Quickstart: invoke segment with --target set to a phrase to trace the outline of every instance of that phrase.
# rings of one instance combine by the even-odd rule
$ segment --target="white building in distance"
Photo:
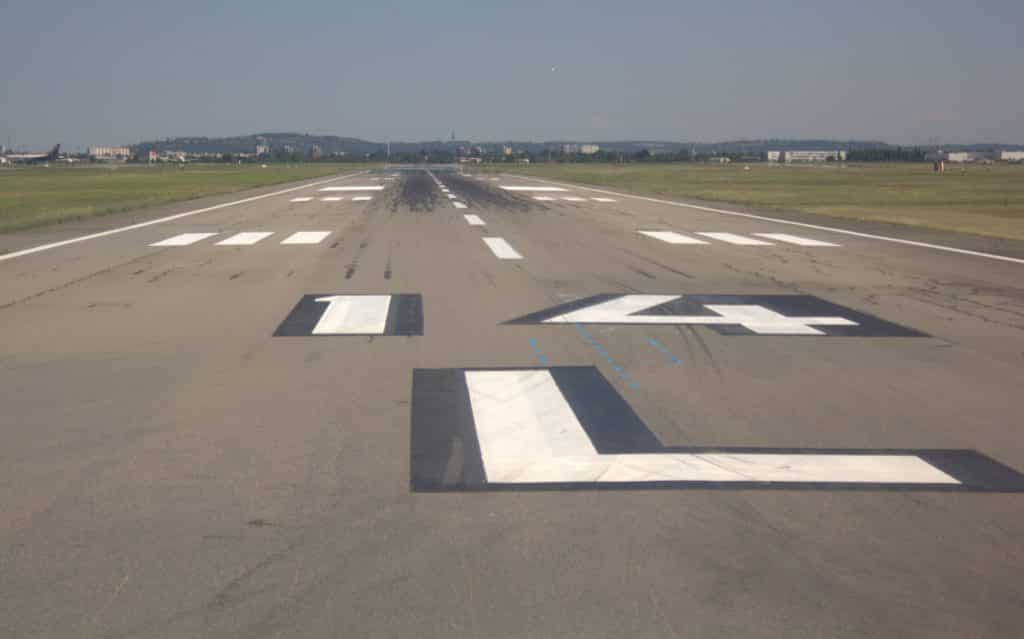
[[[580,153],[588,155],[595,154],[600,150],[599,145],[595,144],[584,144],[580,146]]]
[[[782,150],[780,151],[767,151],[767,160],[770,162],[783,162],[787,163],[800,162],[815,162],[838,161],[845,161],[847,156],[847,152],[842,150]]]
[[[119,160],[127,160],[131,155],[131,150],[127,147],[89,147],[89,156],[94,159]]]
[[[1005,150],[1000,152],[999,158],[1001,161],[1014,162],[1024,162],[1024,151],[1007,151]]]

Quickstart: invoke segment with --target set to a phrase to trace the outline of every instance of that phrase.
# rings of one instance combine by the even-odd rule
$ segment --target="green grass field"
[[[718,203],[731,203],[769,209],[795,210],[839,217],[889,222],[998,237],[1024,240],[1024,165],[948,165],[945,175],[933,175],[930,164],[872,164],[797,166],[754,164],[712,165],[677,163],[673,164],[541,164],[529,166],[505,165],[489,166],[485,170],[515,173],[598,186],[640,194],[695,199]]]
[[[79,219],[281,183],[331,175],[363,169],[370,165],[317,163],[289,165],[270,164],[264,169],[258,165],[194,164],[181,166],[169,165],[141,166],[125,165],[4,168],[0,172],[0,232]]]

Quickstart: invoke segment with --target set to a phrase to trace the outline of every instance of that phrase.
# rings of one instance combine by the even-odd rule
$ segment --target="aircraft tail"
[[[47,156],[47,160],[54,160],[58,159],[61,144],[57,143]]]

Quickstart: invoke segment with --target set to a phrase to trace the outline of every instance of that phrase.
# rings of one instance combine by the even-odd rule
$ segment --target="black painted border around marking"
[[[493,492],[698,489],[733,490],[787,490],[961,492],[1024,493],[1024,474],[975,450],[963,449],[816,449],[804,448],[663,446],[611,384],[593,366],[567,366],[563,367],[498,367],[459,369],[416,369],[413,374],[413,393],[411,413],[410,485],[413,492]],[[548,370],[600,454],[624,453],[647,454],[669,453],[774,454],[807,455],[822,454],[916,456],[963,483],[958,485],[832,482],[726,482],[704,481],[628,482],[605,483],[589,482],[505,484],[487,482],[475,429],[464,372],[481,370]]]
[[[758,305],[793,318],[823,316],[841,316],[858,323],[854,326],[813,326],[821,333],[816,335],[774,335],[758,334],[739,325],[697,325],[728,336],[791,337],[930,337],[926,333],[907,327],[810,295],[779,294],[775,295],[691,294],[679,294],[679,298],[634,314],[638,316],[667,315],[684,315],[717,316],[704,305],[727,304]],[[571,302],[553,306],[503,323],[507,325],[540,324],[551,318],[625,296],[621,294],[599,294]],[[625,321],[613,324],[653,326],[648,323],[633,323]]]
[[[339,295],[355,297],[379,294],[322,293],[304,295],[274,332],[274,337],[326,337],[331,338],[369,336],[373,337],[388,336],[418,336],[423,335],[424,326],[422,298],[420,294],[389,294],[391,298],[384,333],[378,334],[313,335],[312,331],[327,307],[326,303],[316,302],[317,298]]]

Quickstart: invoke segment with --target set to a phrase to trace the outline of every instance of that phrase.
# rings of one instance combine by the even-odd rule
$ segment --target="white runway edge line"
[[[6,254],[0,255],[0,262],[44,251],[69,245],[163,223],[211,211],[256,201],[328,183],[361,175],[367,172],[362,171],[355,173],[336,177],[238,200],[184,212],[136,224],[42,245]]]
[[[748,213],[679,202],[646,196],[635,195],[580,185],[570,185],[574,188],[599,193],[686,208],[711,212],[726,215],[830,232],[923,248],[1020,264],[1024,264],[1024,259],[922,242],[826,226],[795,221]],[[553,181],[534,178],[538,181],[550,184],[563,184]]]
[[[486,237],[482,239],[498,259],[505,259],[516,260],[523,259],[522,255],[512,248],[503,238],[497,237]]]
[[[959,484],[959,481],[915,455],[786,454],[774,453],[637,453],[599,454],[549,371],[543,370],[496,371],[466,371],[465,377],[486,480],[491,483],[628,482],[674,481],[843,483]]]

